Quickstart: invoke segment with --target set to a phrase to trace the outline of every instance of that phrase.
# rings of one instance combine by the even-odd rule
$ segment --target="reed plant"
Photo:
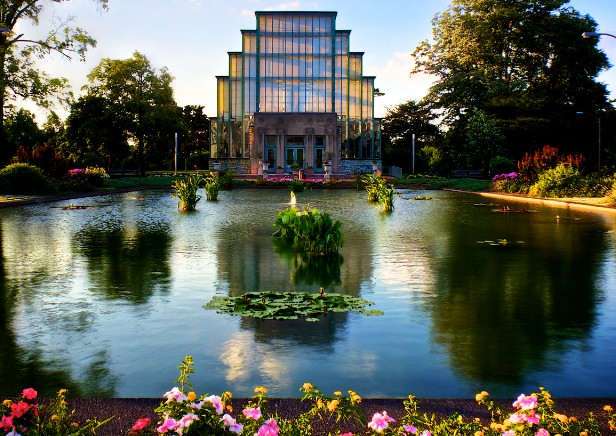
[[[173,197],[179,198],[177,207],[183,211],[194,211],[196,208],[196,204],[200,201],[201,197],[197,192],[202,179],[200,176],[190,176],[184,179],[177,179],[172,186],[177,190],[173,193]]]
[[[204,178],[204,187],[206,194],[206,201],[217,201],[219,193],[222,187],[221,184],[221,180],[218,175],[219,174],[214,172]]]
[[[279,238],[292,242],[303,250],[309,255],[328,255],[338,253],[339,249],[343,244],[343,238],[341,230],[342,223],[339,221],[335,221],[327,214],[307,205],[304,210],[300,211],[294,208],[287,208],[279,212],[273,225],[279,229],[274,232],[273,236]]]

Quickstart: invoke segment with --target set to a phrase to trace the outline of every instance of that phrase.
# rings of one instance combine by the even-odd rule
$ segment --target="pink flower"
[[[518,413],[512,414],[507,420],[513,424],[522,424],[526,422],[527,418],[527,416],[523,414]]]
[[[269,426],[271,428],[277,433],[279,431],[279,427],[277,423],[274,418],[270,418],[269,420],[265,421],[265,424]]]
[[[513,430],[508,430],[504,432],[503,431],[502,436],[515,436],[515,431]]]
[[[175,419],[171,418],[166,418],[161,425],[157,428],[157,432],[161,433],[165,433],[169,431],[172,431],[178,428],[179,426],[178,422]]]
[[[142,418],[137,420],[134,424],[131,429],[133,431],[139,431],[144,429],[150,423],[151,419],[149,418]]]
[[[338,436],[353,436],[353,433],[349,432],[345,433],[343,433]]]
[[[22,391],[22,398],[26,399],[31,400],[35,399],[37,396],[37,391],[31,388],[27,388]]]
[[[219,396],[211,395],[211,396],[204,398],[204,401],[211,403],[214,407],[218,415],[222,414],[224,408],[220,397]]]
[[[549,432],[543,428],[540,428],[535,434],[535,436],[549,436]]]
[[[259,428],[257,434],[256,432],[256,436],[276,436],[278,435],[277,430],[273,428],[266,424],[264,424]]]
[[[526,421],[531,424],[539,425],[540,417],[540,415],[533,413],[532,415],[528,415]]]
[[[430,432],[428,430],[424,430],[421,434],[421,436],[432,436]]]
[[[2,416],[2,420],[0,422],[0,428],[4,428],[2,429],[7,430],[10,428],[13,428],[13,421],[12,417],[8,416]]]
[[[403,425],[403,430],[412,434],[416,434],[417,433],[417,429],[415,426],[409,425]]]
[[[242,425],[237,423],[235,419],[228,414],[224,414],[222,418],[221,417],[221,421],[225,427],[228,427],[228,430],[237,434],[241,433],[243,429]]]
[[[12,416],[14,418],[19,418],[25,414],[30,409],[30,405],[27,403],[22,401],[20,402],[15,404],[11,404]]]
[[[198,420],[198,416],[194,414],[190,413],[185,415],[180,419],[180,420],[178,424],[178,428],[184,428],[188,427],[196,420]]]
[[[532,396],[528,396],[528,397],[523,394],[521,394],[513,404],[513,407],[524,411],[525,410],[531,410],[536,408],[537,406],[537,400],[536,398]]]
[[[395,422],[395,420],[387,415],[387,411],[383,411],[383,413],[376,413],[374,414],[370,423],[368,423],[368,427],[371,428],[377,432],[381,432],[388,428],[390,422]]]
[[[171,389],[173,390],[166,392],[163,396],[168,400],[165,402],[169,403],[173,401],[179,402],[183,402],[186,398],[186,396],[176,387],[175,387]]]
[[[259,408],[248,408],[243,410],[243,413],[245,417],[255,420],[257,420],[261,418],[261,412]]]

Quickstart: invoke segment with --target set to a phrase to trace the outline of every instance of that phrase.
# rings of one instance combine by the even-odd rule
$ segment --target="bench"
[[[452,170],[451,173],[454,178],[483,178],[484,174],[483,170],[471,169],[455,169],[457,170]]]
[[[138,169],[130,168],[115,168],[108,171],[108,175],[111,177],[134,176],[140,176],[139,171]]]

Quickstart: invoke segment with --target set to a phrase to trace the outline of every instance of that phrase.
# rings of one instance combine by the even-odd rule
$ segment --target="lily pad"
[[[341,294],[321,292],[317,294],[312,294],[304,292],[285,292],[263,291],[261,292],[249,292],[237,297],[214,296],[204,307],[208,309],[214,309],[219,313],[223,313],[263,319],[293,319],[304,318],[309,322],[319,321],[317,316],[332,312],[358,312],[371,316],[384,314],[381,310],[366,310],[365,307],[375,304],[361,298]]]

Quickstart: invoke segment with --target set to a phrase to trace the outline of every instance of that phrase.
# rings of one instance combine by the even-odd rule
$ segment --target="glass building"
[[[242,30],[242,52],[229,52],[229,76],[217,76],[217,118],[212,120],[211,136],[211,157],[225,169],[240,173],[289,172],[292,167],[300,167],[308,172],[322,173],[326,163],[331,163],[333,174],[352,174],[356,172],[372,172],[374,161],[380,166],[381,150],[380,139],[381,119],[374,119],[375,77],[363,76],[363,52],[351,52],[349,42],[350,30],[336,30],[336,12],[256,12],[256,30]]]

